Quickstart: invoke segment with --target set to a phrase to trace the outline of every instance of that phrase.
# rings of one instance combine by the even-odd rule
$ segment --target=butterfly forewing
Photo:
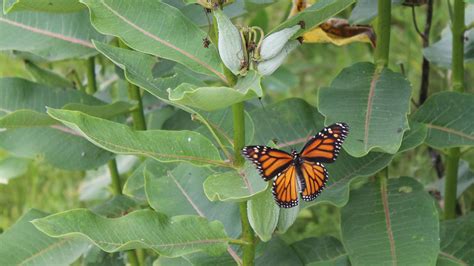
[[[341,148],[342,143],[346,137],[348,132],[348,126],[344,123],[336,123],[325,128],[316,135],[305,145],[300,154],[301,158],[308,161],[315,162],[330,163],[335,161],[338,155]]]
[[[287,168],[291,164],[293,159],[291,155],[283,151],[265,146],[247,146],[242,149],[242,154],[252,162],[255,164],[261,175],[266,182]]]
[[[326,169],[321,163],[317,162],[316,163],[312,162],[304,161],[301,166],[301,172],[303,176],[303,179],[305,183],[305,188],[301,193],[303,200],[307,201],[311,201],[317,197],[321,192],[324,188],[328,179],[328,175]]]
[[[290,208],[298,205],[298,199],[297,176],[297,172],[295,166],[292,164],[286,169],[279,173],[273,183],[273,192],[274,198],[277,203],[280,207],[286,208]]]

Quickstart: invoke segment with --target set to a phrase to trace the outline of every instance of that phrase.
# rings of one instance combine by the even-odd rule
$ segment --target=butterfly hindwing
[[[301,172],[302,176],[305,186],[301,193],[303,200],[307,201],[311,201],[315,199],[321,192],[324,188],[328,179],[328,174],[325,168],[321,163],[317,162],[302,161],[304,162],[301,165]]]
[[[286,208],[290,208],[298,205],[298,197],[297,176],[297,172],[295,167],[292,163],[288,168],[277,174],[277,175],[273,183],[273,195],[276,202],[280,207]]]
[[[325,128],[316,135],[312,137],[304,147],[300,154],[302,159],[309,161],[314,162],[330,163],[335,161],[338,155],[341,148],[342,143],[346,137],[348,132],[348,128],[347,124],[343,123],[335,123]]]
[[[271,179],[279,173],[286,169],[291,164],[293,159],[291,155],[283,151],[265,146],[247,146],[242,149],[242,154],[252,162],[255,164],[261,175],[264,180],[267,181]]]

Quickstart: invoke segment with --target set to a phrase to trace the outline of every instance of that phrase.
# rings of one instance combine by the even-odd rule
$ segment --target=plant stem
[[[137,102],[136,106],[133,108],[131,112],[133,121],[134,129],[139,130],[146,130],[146,124],[144,112],[143,108],[143,104],[141,96],[140,88],[132,83],[128,82],[128,98]]]
[[[248,220],[247,207],[247,202],[244,202],[240,203],[240,211],[242,226],[242,237],[245,242],[249,243],[248,245],[244,245],[242,246],[243,254],[243,266],[254,265],[255,251],[255,238],[254,233],[252,229]]]
[[[244,103],[240,102],[232,106],[233,117],[234,141],[234,164],[237,168],[244,164],[244,159],[242,155],[241,156],[241,151],[245,144],[245,122]]]
[[[448,154],[446,158],[446,170],[445,174],[446,176],[445,181],[444,214],[444,219],[454,219],[456,216],[455,208],[456,210],[457,192],[457,184],[458,168],[460,156],[460,148],[452,148],[448,150]]]
[[[108,162],[108,167],[110,174],[112,182],[112,188],[115,196],[116,195],[121,195],[122,193],[122,187],[120,177],[115,159],[113,159]]]
[[[452,42],[452,91],[463,92],[464,90],[464,33],[465,29],[464,12],[465,5],[463,0],[455,0],[454,3],[453,13],[452,34],[453,35]],[[448,150],[448,154],[446,159],[445,186],[445,194],[444,204],[445,206],[444,219],[453,219],[456,217],[457,187],[458,168],[460,157],[460,148],[452,148]]]
[[[127,81],[128,85],[128,96],[130,100],[136,101],[136,105],[131,111],[134,129],[139,130],[146,130],[146,121],[144,113],[143,104],[141,96],[141,92],[139,87]],[[118,41],[118,46],[125,49],[130,49],[123,41],[119,40]]]
[[[87,60],[87,80],[88,80],[86,92],[91,95],[93,95],[97,90],[97,86],[95,74],[95,59],[93,56],[88,59]]]
[[[453,34],[452,43],[452,85],[454,91],[463,92],[464,90],[464,38],[465,26],[464,22],[465,10],[464,11],[465,5],[463,0],[455,0],[454,4],[452,30],[452,36]]]
[[[377,45],[375,53],[375,63],[379,69],[380,68],[387,66],[389,59],[390,37],[391,12],[391,0],[378,0],[378,20],[376,32],[377,36]]]

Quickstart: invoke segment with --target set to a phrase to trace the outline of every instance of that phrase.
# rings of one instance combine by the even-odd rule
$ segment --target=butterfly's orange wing
[[[298,205],[298,199],[297,176],[297,172],[295,167],[292,163],[288,168],[277,174],[277,176],[273,183],[273,192],[274,198],[277,203],[280,207],[286,208],[290,208]]]
[[[304,189],[301,193],[303,200],[307,201],[311,201],[315,199],[321,192],[323,190],[328,179],[328,174],[325,168],[321,163],[317,162],[312,162],[304,161],[301,165],[301,174],[305,185]]]
[[[336,123],[325,128],[316,135],[312,137],[304,147],[300,153],[301,159],[312,162],[317,162],[330,163],[335,161],[341,148],[342,143],[346,137],[348,132],[348,128],[347,124],[343,123]]]
[[[255,164],[261,175],[266,182],[284,170],[289,167],[293,159],[291,155],[283,151],[264,146],[247,146],[242,149],[242,154],[252,162]]]

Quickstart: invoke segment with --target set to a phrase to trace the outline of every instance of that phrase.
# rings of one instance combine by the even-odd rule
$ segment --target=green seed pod
[[[280,53],[275,56],[269,60],[259,62],[257,66],[257,69],[262,76],[270,75],[280,66],[291,51],[292,51],[301,44],[298,40],[293,40],[288,42],[287,42],[285,46],[281,49]]]
[[[224,64],[233,74],[237,75],[241,69],[242,63],[244,60],[244,53],[242,43],[241,35],[239,31],[232,23],[228,17],[220,10],[215,10],[214,13],[218,26],[218,49],[221,59]]]
[[[268,60],[278,55],[288,41],[297,31],[301,29],[301,25],[296,25],[290,28],[286,28],[277,32],[273,33],[263,39],[260,50],[260,60]]]

